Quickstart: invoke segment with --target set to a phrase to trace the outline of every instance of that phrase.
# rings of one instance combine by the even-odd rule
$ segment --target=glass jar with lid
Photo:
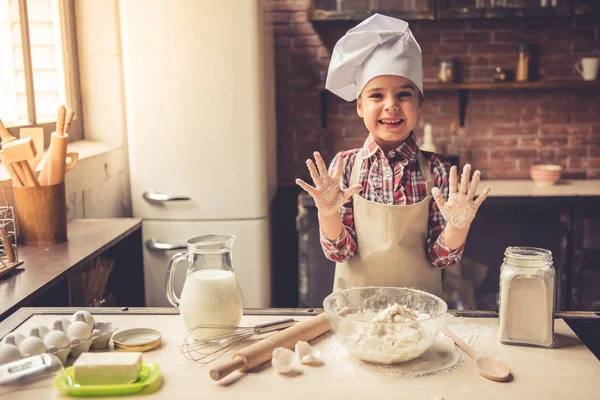
[[[550,347],[554,346],[554,308],[555,286],[555,272],[552,261],[552,253],[544,249],[532,247],[511,247],[505,249],[505,256],[500,272],[499,336],[501,342],[507,344],[517,344]]]

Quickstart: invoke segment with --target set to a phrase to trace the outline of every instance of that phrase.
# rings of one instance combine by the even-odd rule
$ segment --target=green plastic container
[[[98,396],[125,395],[139,392],[151,384],[155,382],[160,378],[161,374],[160,366],[157,364],[143,363],[139,376],[134,382],[127,384],[103,385],[80,385],[75,382],[73,376],[73,367],[67,367],[64,371],[58,373],[53,383],[56,388],[72,396]]]

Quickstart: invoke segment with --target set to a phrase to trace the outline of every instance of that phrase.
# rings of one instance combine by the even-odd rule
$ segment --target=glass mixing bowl
[[[392,364],[406,362],[418,357],[431,346],[449,317],[447,303],[442,299],[429,293],[413,289],[392,287],[361,287],[340,290],[327,296],[323,304],[329,322],[336,338],[347,350],[349,354],[364,361],[379,364]],[[402,307],[395,307],[395,303],[416,312],[416,320],[407,320],[403,318],[405,322],[373,321],[377,317],[381,318],[390,311],[389,307],[402,310]]]

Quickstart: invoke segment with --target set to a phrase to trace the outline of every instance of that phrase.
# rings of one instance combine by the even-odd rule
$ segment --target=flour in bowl
[[[382,311],[375,313],[364,312],[359,314],[348,314],[345,319],[340,325],[342,342],[347,345],[350,354],[364,361],[383,364],[388,364],[404,362],[415,358],[422,354],[433,342],[434,338],[424,326],[422,321],[430,318],[429,314],[419,312],[402,305],[394,303]]]

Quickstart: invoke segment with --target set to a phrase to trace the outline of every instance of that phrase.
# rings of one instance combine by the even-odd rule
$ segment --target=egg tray
[[[90,349],[97,350],[107,350],[112,336],[117,329],[111,322],[100,320],[95,320],[89,312],[85,311],[77,311],[70,319],[66,318],[57,318],[51,322],[51,329],[44,325],[36,325],[31,328],[28,337],[18,332],[8,334],[0,345],[0,364],[2,364],[30,356],[45,353],[52,354],[59,358],[64,365],[69,356],[75,358],[84,352],[88,352]],[[48,339],[44,340],[48,334],[55,331],[60,331],[67,335],[70,345],[63,348],[57,348],[57,346],[50,344]],[[92,335],[88,338],[76,337],[76,329],[67,329],[73,324],[79,321],[84,322],[90,329]],[[23,341],[32,335],[42,340],[40,345],[40,341],[35,340],[36,348],[27,348],[27,345],[23,346]],[[89,332],[84,328],[84,333]],[[40,349],[43,345],[44,350]],[[15,347],[9,349],[10,346]]]

